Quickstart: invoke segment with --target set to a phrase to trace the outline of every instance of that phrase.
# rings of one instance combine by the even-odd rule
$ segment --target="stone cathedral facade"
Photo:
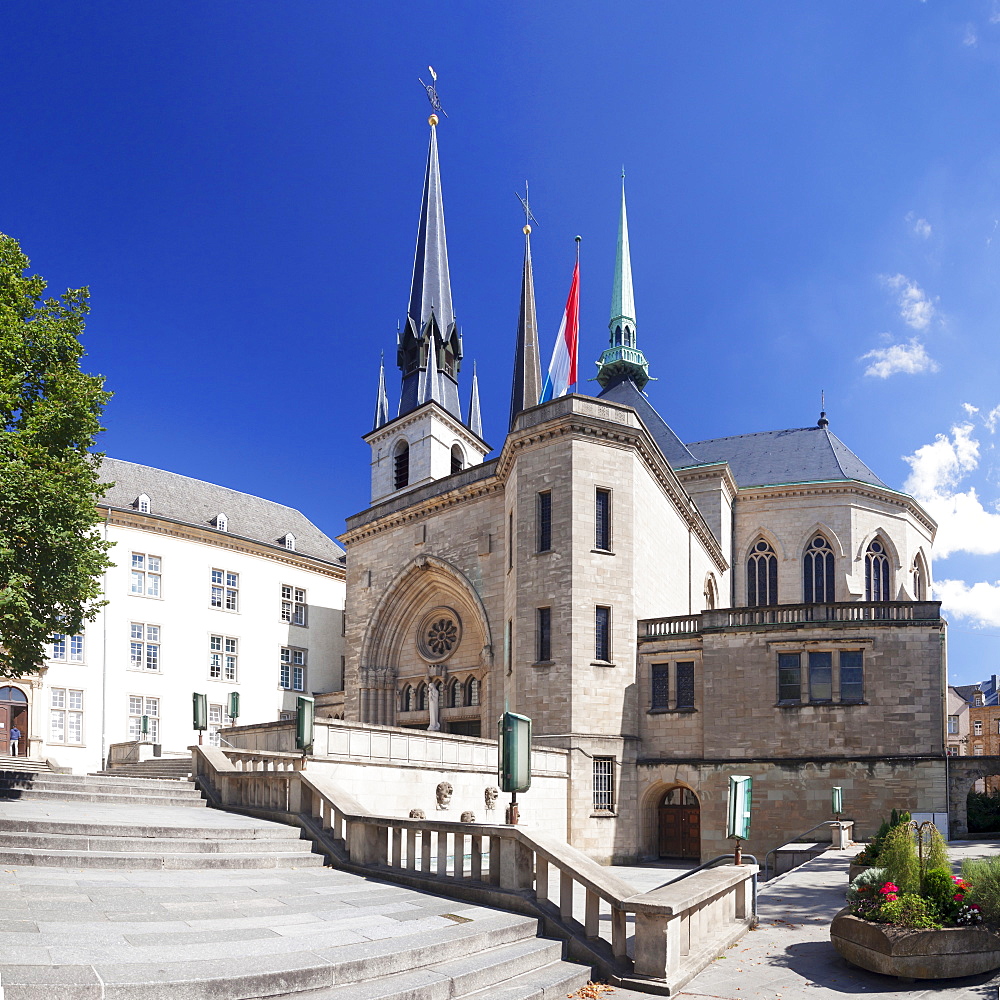
[[[946,811],[944,747],[945,629],[938,604],[929,600],[935,523],[912,498],[883,483],[831,430],[824,414],[814,426],[684,443],[646,396],[649,365],[638,343],[623,191],[608,348],[600,358],[598,396],[564,395],[542,405],[528,226],[508,434],[495,453],[483,439],[475,374],[463,410],[460,378],[463,348],[453,314],[435,119],[433,115],[409,308],[396,346],[401,383],[397,416],[391,418],[384,371],[380,376],[374,429],[365,438],[371,449],[371,507],[347,519],[346,717],[375,725],[426,728],[491,738],[504,707],[532,717],[536,744],[570,749],[569,840],[601,861],[725,854],[725,801],[730,774],[754,775],[753,851],[759,856],[830,818],[831,785],[843,788],[845,809],[866,835],[893,806],[927,814]],[[530,823],[530,792],[521,805]]]

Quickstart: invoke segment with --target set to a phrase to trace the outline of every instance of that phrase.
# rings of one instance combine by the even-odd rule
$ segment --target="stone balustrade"
[[[682,881],[640,894],[611,868],[603,867],[556,837],[514,826],[373,815],[322,772],[310,773],[284,753],[240,751],[201,746],[192,748],[198,781],[219,806],[299,823],[320,849],[344,867],[484,904],[540,915],[548,932],[567,939],[571,958],[591,963],[602,977],[616,983],[660,992],[679,988],[747,930],[753,919],[753,881],[757,866],[728,866],[696,872]],[[629,947],[629,924],[633,925],[634,945]]]

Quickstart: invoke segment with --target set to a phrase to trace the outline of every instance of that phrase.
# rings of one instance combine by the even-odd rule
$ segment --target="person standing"
[[[18,756],[19,741],[21,737],[21,732],[17,726],[12,726],[9,732],[10,755],[14,756]]]

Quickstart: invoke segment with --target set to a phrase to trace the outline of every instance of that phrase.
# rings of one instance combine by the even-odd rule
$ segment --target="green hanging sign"
[[[832,812],[835,817],[839,819],[840,814],[843,813],[843,791],[841,786],[832,786]]]
[[[298,696],[296,705],[297,709],[296,718],[296,748],[311,753],[314,735],[315,699],[309,696]]]
[[[240,717],[240,695],[238,691],[232,691],[228,697],[228,716],[233,722]]]
[[[506,711],[498,722],[499,762],[499,782],[502,791],[514,793],[527,791],[530,787],[531,779],[530,753],[532,726],[530,718]]]
[[[730,776],[729,781],[727,819],[727,837],[746,841],[749,837],[751,818],[752,784],[753,779],[749,776]]]
[[[193,729],[199,731],[205,731],[208,727],[207,694],[193,693]]]

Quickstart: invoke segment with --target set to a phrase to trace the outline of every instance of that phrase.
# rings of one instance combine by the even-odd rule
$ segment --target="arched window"
[[[409,481],[409,450],[408,443],[404,440],[396,446],[394,454],[394,489],[400,489],[406,487]]]
[[[415,711],[423,711],[427,710],[427,689],[425,684],[421,683],[416,689],[415,702]]]
[[[474,677],[470,677],[465,684],[465,694],[464,705],[471,707],[479,705],[480,691],[480,683],[478,679]]]
[[[24,692],[17,688],[10,686],[0,687],[0,701],[27,703],[27,698]]]
[[[399,708],[400,712],[408,712],[413,710],[413,690],[411,686],[407,685],[400,691]]]
[[[876,537],[869,545],[865,556],[866,570],[866,600],[874,602],[888,601],[890,597],[890,581],[889,562],[884,543]]]
[[[451,473],[456,473],[462,471],[465,466],[464,454],[459,444],[454,444],[451,450]]]
[[[704,591],[704,610],[713,610],[717,607],[718,599],[717,585],[713,574],[710,573],[706,579]]]
[[[448,685],[445,692],[444,707],[453,708],[461,706],[461,686],[457,679],[453,679]]]
[[[827,539],[821,534],[816,534],[811,540],[804,555],[803,564],[803,602],[808,603],[823,603],[835,601],[834,553]]]
[[[774,605],[778,603],[777,560],[775,552],[766,540],[760,539],[753,546],[747,562],[747,606],[757,606]]]
[[[914,600],[919,601],[923,601],[927,599],[927,576],[922,556],[918,554],[914,561],[912,569],[912,577],[913,585],[912,592]]]

